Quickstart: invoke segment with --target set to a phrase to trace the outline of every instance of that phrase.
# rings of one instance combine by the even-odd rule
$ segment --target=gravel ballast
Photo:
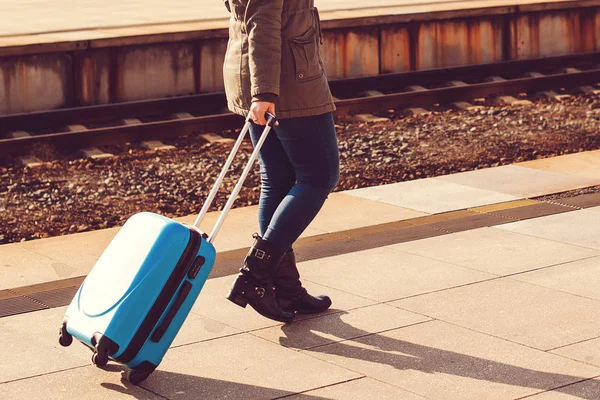
[[[399,115],[390,110],[381,114],[392,118],[389,122],[366,123],[347,117],[336,119],[341,159],[341,176],[337,191],[431,177],[590,150],[600,149],[600,96],[581,96],[558,102],[540,101],[525,107],[485,107],[480,110],[461,111],[441,110],[426,115],[412,117]],[[49,162],[37,168],[25,168],[16,164],[0,164],[0,244],[9,243],[99,229],[122,225],[133,214],[142,211],[156,212],[171,217],[184,216],[198,212],[223,164],[232,144],[224,143],[207,144],[194,136],[171,141],[177,150],[157,152],[133,148],[105,160],[65,159]],[[251,143],[245,142],[217,199],[213,210],[223,206],[252,149]],[[236,202],[235,207],[251,205],[258,203],[260,181],[256,164]]]

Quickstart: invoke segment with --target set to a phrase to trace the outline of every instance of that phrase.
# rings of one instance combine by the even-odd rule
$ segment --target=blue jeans
[[[279,126],[273,128],[259,153],[259,160],[262,186],[259,204],[259,226],[262,237],[273,245],[277,250],[284,251],[288,250],[316,216],[324,202],[339,180],[339,153],[333,115],[328,113],[323,115],[279,120]],[[264,127],[253,124],[250,130],[252,142],[256,145]]]

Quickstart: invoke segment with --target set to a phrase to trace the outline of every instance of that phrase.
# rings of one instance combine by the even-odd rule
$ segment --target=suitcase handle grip
[[[259,140],[256,145],[252,154],[238,182],[232,192],[218,220],[208,238],[207,241],[211,243],[213,242],[227,215],[236,199],[251,168],[258,157],[259,152],[267,137],[270,131],[276,122],[276,116],[268,112],[264,115],[267,119],[267,124]],[[250,116],[248,115],[246,122],[229,156],[201,210],[194,224],[197,229],[207,213],[237,153],[251,125]]]
[[[193,285],[187,281],[185,281],[177,297],[170,310],[169,310],[160,326],[158,327],[152,336],[151,340],[156,343],[160,342],[176,315],[179,310],[184,303]]]

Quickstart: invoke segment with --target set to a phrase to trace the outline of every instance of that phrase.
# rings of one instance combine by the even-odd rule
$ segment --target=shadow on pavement
[[[540,392],[552,390],[585,400],[598,400],[600,395],[600,381],[584,377],[538,371],[509,364],[417,344],[387,337],[382,334],[373,334],[345,323],[341,317],[348,312],[340,312],[326,315],[327,323],[321,318],[308,319],[280,327],[285,337],[280,338],[280,344],[289,348],[305,349],[306,343],[322,343],[322,338],[317,332],[340,338],[349,337],[357,338],[331,344],[310,347],[308,351],[334,355],[348,359],[355,359],[387,365],[399,370],[414,370],[429,374],[445,374],[469,378],[477,380],[535,389]],[[154,399],[154,393],[169,399],[275,399],[290,396],[295,393],[277,389],[164,371],[158,369],[141,385],[141,389],[130,384],[125,378],[126,368],[112,364],[106,367],[109,371],[123,373],[122,386],[109,383],[102,383],[105,388],[131,396],[138,399]],[[297,399],[310,400],[320,400],[326,398],[302,394]],[[461,390],[453,386],[452,391]]]
[[[121,382],[123,386],[111,383],[101,383],[104,388],[127,395],[140,400],[151,400],[163,398],[182,400],[219,399],[235,400],[262,399],[272,399],[287,398],[295,393],[283,390],[201,377],[197,376],[157,370],[144,382],[138,387],[128,382],[126,378],[126,368],[116,364],[110,364],[103,369],[112,372],[122,374]],[[303,394],[301,400],[327,400],[322,397]]]
[[[577,398],[592,400],[600,400],[600,381],[583,377],[538,371],[508,364],[390,338],[381,334],[373,334],[345,323],[341,318],[346,312],[328,315],[328,324],[324,324],[319,318],[305,320],[298,323],[285,325],[281,327],[285,337],[280,338],[280,344],[293,348],[302,349],[301,343],[315,343],[319,338],[309,336],[317,336],[315,331],[340,338],[345,337],[357,338],[334,344],[309,348],[309,352],[316,352],[334,355],[349,359],[357,359],[374,363],[385,364],[400,370],[410,369],[430,374],[446,374],[470,378],[478,380],[537,389],[544,391],[553,389],[558,392],[567,394]],[[353,343],[370,346],[371,349],[353,345]],[[369,375],[354,368],[357,372]],[[344,363],[336,363],[342,367]]]

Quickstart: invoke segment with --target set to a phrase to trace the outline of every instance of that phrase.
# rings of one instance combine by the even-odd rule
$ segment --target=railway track
[[[460,102],[468,102],[479,97],[510,104],[517,99],[510,97],[525,93],[531,96],[538,94],[553,97],[564,91],[574,89],[586,92],[596,91],[594,85],[600,83],[600,52],[548,58],[382,75],[370,77],[331,81],[330,86],[336,101],[337,115],[372,113],[389,109],[397,110]],[[242,118],[226,111],[224,93],[207,94],[181,97],[21,114],[0,116],[0,157],[14,157],[28,154],[38,144],[48,145],[63,151],[70,151],[97,146],[167,139],[196,133],[219,132],[239,128]]]

